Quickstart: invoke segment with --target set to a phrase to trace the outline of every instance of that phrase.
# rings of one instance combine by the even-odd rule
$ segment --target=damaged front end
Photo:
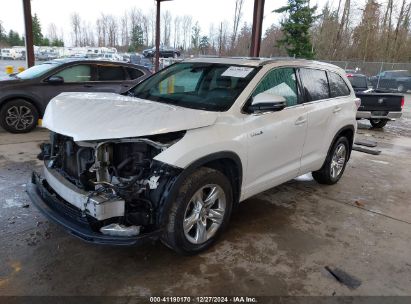
[[[42,144],[42,151],[38,158],[44,160],[43,175],[33,174],[32,183],[27,191],[35,204],[47,215],[65,226],[71,233],[88,241],[101,243],[122,244],[136,244],[139,239],[156,238],[160,235],[159,219],[160,209],[163,195],[177,176],[181,173],[181,169],[156,161],[155,157],[182,138],[186,132],[171,133],[140,138],[129,138],[100,141],[75,142],[69,137],[55,133],[50,134],[50,143]]]

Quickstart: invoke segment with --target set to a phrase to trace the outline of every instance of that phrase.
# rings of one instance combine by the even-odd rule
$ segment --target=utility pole
[[[29,68],[33,66],[34,66],[35,60],[34,54],[33,37],[32,17],[31,12],[31,5],[30,0],[23,0],[24,23],[25,25],[25,41],[26,55],[26,59],[27,67]]]
[[[160,34],[161,36],[160,29],[160,23],[161,11],[160,6],[161,2],[168,1],[173,1],[171,0],[154,0],[157,2],[156,23],[155,36],[156,34],[155,41],[155,46],[156,50],[155,55],[155,72],[158,72],[159,68],[160,39]]]
[[[265,0],[254,0],[253,24],[252,29],[251,43],[250,52],[250,56],[253,57],[259,57],[261,41],[262,31],[262,25],[263,21],[264,11]]]

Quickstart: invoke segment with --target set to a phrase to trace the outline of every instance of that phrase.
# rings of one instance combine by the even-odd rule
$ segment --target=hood
[[[214,124],[218,116],[218,112],[211,112],[180,107],[112,93],[62,93],[50,101],[45,112],[42,125],[52,131],[71,137],[76,141],[82,141],[147,136],[204,127]]]

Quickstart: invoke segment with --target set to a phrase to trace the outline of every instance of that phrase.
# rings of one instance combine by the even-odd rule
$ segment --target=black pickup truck
[[[401,93],[406,92],[411,89],[411,75],[409,71],[405,70],[387,70],[389,71],[384,71],[375,76],[370,77],[369,79],[374,89],[386,90],[391,91],[397,91]]]
[[[404,95],[393,93],[386,93],[376,90],[369,89],[366,76],[362,74],[354,74],[350,73],[346,75],[352,85],[357,97],[361,99],[361,103],[357,113],[357,119],[368,119],[373,127],[378,128],[382,128],[386,125],[388,121],[401,117],[402,113],[402,108],[404,105]]]

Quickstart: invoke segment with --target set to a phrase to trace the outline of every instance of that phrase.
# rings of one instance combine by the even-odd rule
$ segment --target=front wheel
[[[398,92],[402,93],[406,92],[406,90],[404,84],[398,84],[397,91],[398,89]]]
[[[320,170],[312,172],[313,177],[318,183],[331,185],[337,183],[342,176],[349,158],[350,150],[350,145],[348,139],[344,136],[339,137],[332,147],[328,154],[324,164]]]
[[[225,175],[214,169],[202,167],[186,179],[180,187],[176,197],[170,209],[168,217],[168,222],[162,240],[167,246],[179,253],[188,255],[198,253],[205,250],[211,246],[227,225],[232,212],[233,198],[232,191],[230,182]]]
[[[372,127],[377,128],[382,128],[387,124],[388,120],[384,119],[370,119],[370,124],[371,122]]]
[[[7,102],[1,109],[0,112],[0,125],[7,131],[14,133],[25,133],[29,132],[35,128],[37,124],[38,118],[38,113],[36,107],[31,103],[25,100],[21,99],[18,99]]]

